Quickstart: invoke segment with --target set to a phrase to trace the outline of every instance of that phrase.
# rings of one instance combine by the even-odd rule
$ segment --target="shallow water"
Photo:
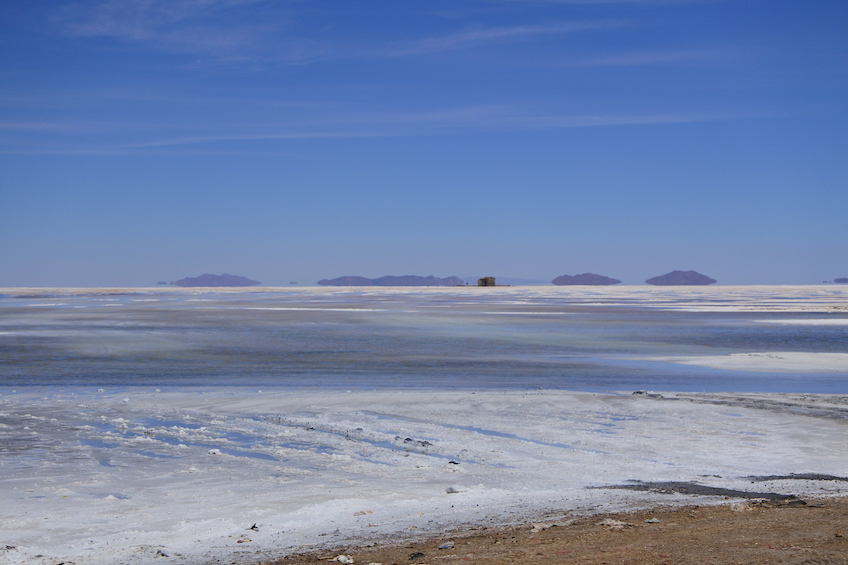
[[[606,288],[524,287],[485,289],[467,288],[296,289],[197,290],[171,289],[7,290],[0,295],[0,386],[48,385],[53,386],[312,386],[334,388],[536,388],[596,391],[639,389],[701,391],[848,392],[848,367],[818,364],[816,354],[848,354],[848,287],[624,287]],[[721,368],[672,362],[676,359],[763,353],[809,353],[810,366],[783,370],[778,362],[754,371],[724,363]]]

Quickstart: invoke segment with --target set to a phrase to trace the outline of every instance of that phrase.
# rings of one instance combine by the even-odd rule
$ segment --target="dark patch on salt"
[[[633,481],[634,484],[600,486],[587,488],[618,489],[655,492],[666,494],[679,493],[706,496],[721,496],[737,498],[779,500],[786,500],[798,498],[794,495],[785,495],[774,493],[742,491],[717,487],[712,487],[686,482],[651,482]]]
[[[842,477],[830,475],[814,473],[794,473],[787,475],[750,476],[743,478],[753,481],[760,482],[776,480],[819,480],[840,481],[844,481],[848,482],[848,477]]]

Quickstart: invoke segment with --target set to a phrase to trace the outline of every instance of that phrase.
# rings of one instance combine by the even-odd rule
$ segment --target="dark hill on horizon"
[[[187,277],[171,283],[170,284],[183,287],[243,287],[260,285],[260,281],[255,281],[242,276],[226,274],[225,273],[221,275],[205,274],[195,277]]]
[[[324,286],[374,286],[374,281],[365,277],[359,276],[344,276],[333,279],[321,279],[317,284]]]
[[[385,276],[374,279],[370,279],[360,276],[345,276],[332,279],[323,279],[317,282],[319,285],[326,286],[459,286],[465,284],[463,280],[454,276],[443,278],[438,278],[431,275],[426,277],[413,275],[407,275],[403,276]]]
[[[620,283],[620,280],[592,273],[585,273],[572,276],[563,275],[553,279],[552,284],[557,285],[612,285]]]
[[[647,284],[664,286],[669,285],[709,285],[717,282],[716,280],[696,272],[697,271],[682,271],[676,270],[669,273],[659,276],[651,278],[645,281]]]

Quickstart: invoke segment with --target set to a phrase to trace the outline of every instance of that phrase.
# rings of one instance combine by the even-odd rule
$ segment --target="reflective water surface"
[[[251,386],[312,386],[336,388],[549,388],[599,391],[640,389],[694,391],[848,392],[848,367],[818,365],[817,354],[848,354],[848,288],[835,286],[777,287],[575,287],[445,288],[155,289],[76,289],[0,290],[0,386],[50,385]],[[789,352],[809,354],[809,370],[719,368],[670,362],[668,358],[736,355]]]

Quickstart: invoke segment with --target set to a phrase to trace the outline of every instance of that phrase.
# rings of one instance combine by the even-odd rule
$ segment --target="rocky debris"
[[[458,533],[460,540],[455,547],[438,553],[435,548],[446,541],[443,537],[408,541],[392,539],[345,550],[361,564],[447,563],[509,563],[515,565],[539,565],[543,563],[580,563],[584,565],[600,565],[634,563],[701,563],[706,555],[711,563],[817,563],[846,564],[845,557],[848,553],[848,531],[844,528],[848,517],[848,498],[817,498],[815,506],[771,507],[752,501],[738,502],[746,511],[735,511],[732,504],[687,505],[680,507],[638,511],[599,515],[591,519],[581,519],[568,528],[551,528],[536,532],[523,523],[519,528],[477,527]],[[332,557],[327,553],[291,555],[279,561],[277,565],[301,565]],[[661,525],[650,521],[658,515],[663,515]]]
[[[709,285],[717,282],[716,280],[695,271],[682,271],[676,270],[669,273],[659,276],[651,278],[645,281],[647,284],[663,286],[674,285]]]
[[[645,523],[658,524],[662,522],[657,518],[650,518],[652,519],[648,519],[644,520]]]
[[[735,511],[732,504],[687,505],[680,507],[597,515],[591,519],[582,518],[565,531],[554,528],[533,532],[526,523],[516,528],[474,527],[460,533],[455,548],[439,552],[435,548],[446,541],[442,538],[402,541],[392,539],[344,550],[362,564],[382,563],[386,565],[456,563],[509,563],[515,565],[538,565],[542,563],[580,563],[584,565],[623,565],[627,563],[740,563],[847,564],[845,557],[848,553],[848,497],[816,499],[815,507],[764,507],[753,501],[744,502],[749,511]],[[317,553],[292,555],[281,560],[278,565],[301,565],[333,556]],[[662,515],[662,524],[651,523],[650,519]]]
[[[660,398],[660,399],[664,398],[661,394],[644,390],[637,390],[632,393],[632,395],[643,395],[652,398]]]
[[[408,446],[424,448],[432,447],[434,445],[432,443],[426,440],[416,440],[410,437],[402,438],[399,436],[394,436],[395,443],[402,443]]]
[[[333,561],[341,563],[344,565],[350,565],[354,563],[354,559],[347,555],[341,554],[333,558],[328,560]]]
[[[242,276],[226,274],[225,273],[221,275],[205,274],[195,277],[187,277],[171,283],[173,285],[184,287],[244,287],[260,285],[260,281],[255,281]]]
[[[608,518],[596,524],[597,525],[602,526],[611,530],[615,531],[619,531],[629,527],[635,527],[635,524],[621,521],[610,518]]]
[[[440,550],[451,549],[455,548],[455,543],[451,541],[450,542],[446,542],[439,546],[438,549]]]
[[[620,283],[620,280],[592,273],[585,273],[572,276],[568,275],[559,276],[552,281],[552,284],[557,285],[612,285]]]
[[[794,507],[807,506],[807,502],[799,498],[791,497],[793,498],[781,499],[770,499],[755,501],[752,503],[758,506],[773,507]]]
[[[439,278],[431,275],[426,277],[413,275],[405,275],[403,276],[385,276],[374,279],[358,276],[345,276],[332,279],[323,279],[317,282],[319,285],[326,286],[459,286],[465,284],[463,280],[454,276],[443,278]]]
[[[735,502],[730,505],[730,510],[734,512],[746,512],[753,511],[754,508],[750,502],[746,500],[747,501],[741,502]]]
[[[552,522],[547,522],[533,523],[530,531],[535,533],[552,528],[557,527],[564,527],[574,525],[578,521],[575,519],[569,519],[571,520]]]

